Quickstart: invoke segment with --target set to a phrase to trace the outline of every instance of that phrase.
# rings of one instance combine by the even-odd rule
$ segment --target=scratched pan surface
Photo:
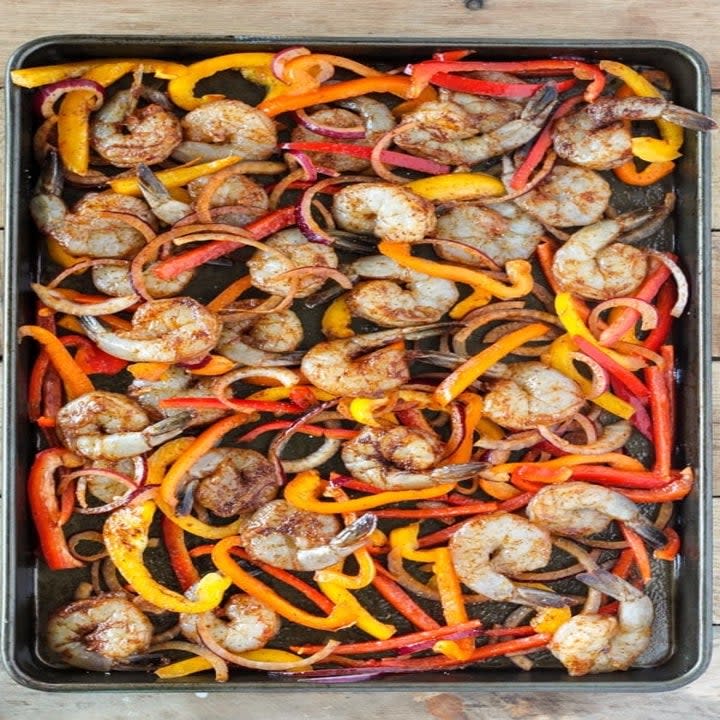
[[[657,691],[676,688],[696,678],[706,668],[710,651],[710,506],[712,477],[710,463],[710,346],[709,139],[688,132],[674,179],[678,200],[670,226],[654,243],[661,248],[674,248],[690,278],[690,306],[675,332],[680,384],[675,466],[691,465],[697,472],[697,486],[677,508],[677,525],[683,537],[683,554],[673,565],[655,563],[653,581],[648,591],[657,609],[651,645],[631,671],[572,679],[548,654],[541,655],[533,671],[523,673],[505,660],[460,671],[387,677],[343,686],[343,690],[398,689],[553,691]],[[61,666],[43,650],[42,629],[50,611],[71,599],[74,587],[87,577],[83,571],[48,572],[36,559],[36,543],[26,503],[25,477],[40,443],[27,419],[26,388],[33,351],[29,343],[17,346],[17,326],[33,321],[34,298],[29,285],[35,277],[46,277],[53,271],[42,258],[42,242],[29,217],[28,204],[38,169],[32,158],[31,143],[34,124],[29,93],[13,87],[7,78],[7,180],[5,252],[4,475],[4,530],[2,647],[5,663],[16,681],[42,690],[286,690],[305,686],[235,669],[228,684],[214,684],[208,673],[164,684],[147,672],[94,674]],[[333,52],[392,67],[423,58],[440,48],[474,47],[484,59],[522,59],[578,55],[595,61],[606,58],[663,69],[672,81],[674,100],[680,105],[710,113],[709,75],[703,59],[686,46],[660,42],[466,40],[254,38],[62,36],[38,39],[20,48],[10,61],[9,69],[104,57],[158,57],[187,63],[215,55],[249,50],[270,51],[298,43],[319,51]],[[206,300],[243,271],[241,258],[231,267],[217,267],[199,278],[195,290]],[[668,187],[616,191],[613,206],[621,210],[657,202]],[[229,74],[215,78],[207,89],[254,101],[253,89]],[[377,616],[409,630],[373,593],[359,595]],[[490,612],[472,605],[470,614],[489,623],[502,620],[512,606],[497,606]],[[311,636],[286,627],[278,642],[303,643]],[[303,317],[311,337],[320,330],[317,310]],[[164,559],[159,551],[147,559],[164,582]],[[360,637],[346,630],[340,639]],[[577,586],[567,585],[565,592],[577,591]]]

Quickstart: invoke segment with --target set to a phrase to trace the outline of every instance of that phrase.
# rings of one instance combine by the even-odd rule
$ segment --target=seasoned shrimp
[[[136,171],[138,186],[144,198],[156,217],[169,225],[173,225],[186,216],[192,213],[192,206],[187,203],[173,197],[168,189],[158,178],[146,164],[139,164]]]
[[[189,414],[185,413],[152,424],[146,412],[133,400],[123,395],[104,391],[94,391],[80,396],[64,405],[57,414],[56,429],[61,442],[67,448],[91,459],[116,460],[135,456],[145,452],[180,434],[188,424]]]
[[[459,464],[437,467],[442,458],[445,447],[441,440],[431,433],[418,429],[398,426],[390,428],[380,428],[366,427],[353,439],[344,444],[341,453],[342,460],[350,473],[356,478],[384,490],[404,489],[420,489],[448,482],[456,482],[473,477],[487,467],[486,463],[475,463]]]
[[[191,363],[203,359],[216,345],[222,329],[222,321],[192,297],[176,297],[172,298],[149,301],[140,306],[133,316],[131,330],[108,331],[97,318],[84,316],[80,319],[87,333],[101,349],[116,357],[135,362],[150,362]]]
[[[320,570],[336,563],[367,543],[376,526],[376,516],[366,513],[343,529],[335,516],[313,513],[295,508],[284,500],[273,500],[257,511],[241,533],[240,537],[250,558],[284,569],[306,571]]]
[[[155,219],[148,205],[141,199],[108,191],[100,193],[88,193],[69,210],[61,196],[62,188],[62,173],[56,153],[50,152],[36,191],[30,203],[30,213],[41,232],[52,237],[66,252],[77,257],[104,258],[124,258],[133,256],[145,245],[146,240],[140,232],[123,221],[100,216],[107,212],[131,214],[154,227]]]
[[[574,227],[583,226],[599,221],[607,209],[611,194],[610,184],[596,172],[587,168],[563,165],[555,165],[546,178],[535,187],[514,200],[515,204],[544,224],[554,227]],[[503,180],[507,186],[514,170],[511,166],[503,176]]]
[[[491,207],[464,203],[454,207],[439,217],[437,225],[437,236],[443,239],[457,240],[478,249],[498,264],[503,265],[509,260],[529,258],[544,236],[544,228],[540,223],[513,203],[496,203]],[[441,243],[436,246],[436,252],[445,259],[458,263],[477,265],[481,262],[477,255],[454,245]]]
[[[577,579],[594,588],[619,600],[617,617],[592,613],[576,615],[558,627],[547,648],[568,670],[571,676],[622,670],[627,670],[645,650],[650,642],[654,612],[650,598],[622,579],[601,569],[577,575]]]
[[[650,120],[662,118],[694,130],[705,131],[715,128],[716,124],[711,118],[691,110],[677,106],[662,98],[642,97],[631,97],[623,99],[601,98],[559,119],[553,129],[553,144],[558,156],[574,164],[597,170],[607,170],[623,164],[632,158],[631,132],[623,120]]]
[[[531,98],[518,117],[490,131],[479,134],[473,116],[462,105],[452,102],[424,102],[418,109],[407,114],[404,121],[418,123],[418,127],[406,130],[395,137],[395,144],[411,153],[453,165],[472,165],[493,157],[504,154],[523,145],[534,137],[540,131],[556,104],[557,94],[554,88],[548,86],[540,90]]]
[[[533,496],[527,507],[528,517],[534,522],[557,534],[573,537],[582,537],[601,532],[614,520],[622,522],[635,531],[653,545],[659,547],[666,543],[664,534],[640,513],[637,505],[628,498],[612,489],[594,484],[578,481],[573,481],[560,484],[545,486]]]
[[[249,595],[242,593],[232,594],[219,613],[207,613],[203,615],[212,638],[229,652],[240,653],[264,647],[279,632],[281,624],[279,616],[270,608],[260,601]],[[180,631],[190,641],[202,645],[202,640],[197,627],[200,615],[183,613],[179,616]],[[193,600],[193,587],[185,593]]]
[[[217,352],[238,363],[249,366],[298,364],[300,356],[294,352],[303,341],[303,326],[297,315],[291,309],[278,312],[258,315],[252,315],[252,309],[260,301],[250,300],[232,305],[232,313],[224,318],[223,330],[217,345]],[[235,311],[247,308],[248,312],[235,315]]]
[[[93,283],[96,289],[105,294],[114,297],[120,297],[135,294],[135,289],[132,282],[128,261],[119,261],[117,265],[97,265],[92,268],[91,273]],[[151,263],[143,268],[143,275],[146,289],[151,296],[157,298],[173,297],[180,294],[195,276],[194,270],[183,271],[173,278],[166,280],[157,277],[153,271],[156,263]]]
[[[278,279],[278,275],[297,268],[315,266],[338,268],[338,257],[332,248],[325,245],[309,242],[297,228],[290,228],[276,233],[266,240],[264,244],[279,252],[256,251],[246,263],[254,286],[266,292],[276,295],[286,295],[292,291],[292,281],[288,279]],[[307,297],[321,288],[327,280],[320,275],[309,273],[300,277],[297,283],[296,297],[302,298]]]
[[[588,299],[602,300],[631,294],[645,278],[648,268],[647,256],[644,251],[626,243],[615,241],[632,232],[634,241],[646,237],[656,231],[668,216],[673,206],[674,196],[669,194],[662,204],[654,207],[630,212],[586,226],[573,234],[556,252],[552,266],[552,272],[561,289]]]
[[[524,106],[520,103],[509,99],[475,95],[459,92],[451,92],[448,99],[459,106],[470,115],[476,133],[485,133],[493,131],[520,117]],[[498,82],[511,82],[516,83],[521,82],[518,78],[502,73],[482,73],[477,74],[482,78]]]
[[[269,197],[264,188],[252,179],[242,174],[236,174],[229,177],[224,181],[213,195],[210,204],[211,208],[233,206],[233,212],[223,214],[221,222],[239,226],[243,226],[267,213],[269,209]],[[187,190],[195,202],[205,186],[213,176],[199,177],[187,184]]]
[[[492,600],[526,605],[560,607],[567,605],[567,600],[553,592],[522,586],[512,582],[506,575],[538,569],[548,564],[553,549],[549,532],[518,515],[510,513],[499,513],[491,515],[479,516],[464,524],[451,536],[449,546],[453,564],[460,580],[468,587]]]
[[[128,600],[122,597],[111,595],[105,595],[72,602],[54,612],[48,622],[46,634],[48,647],[68,664],[86,670],[106,672],[115,669],[122,669],[126,660],[125,669],[132,669],[129,664],[134,656],[144,653],[149,649],[153,634],[153,626],[147,616]]]
[[[409,381],[410,375],[407,351],[398,345],[398,341],[405,339],[418,339],[439,334],[448,329],[448,323],[397,329],[316,343],[304,356],[301,365],[301,372],[313,385],[334,395],[353,397],[379,397]]]
[[[391,259],[381,255],[375,255],[357,260],[350,265],[350,273],[369,280],[357,284],[347,295],[348,307],[353,315],[367,319],[383,327],[403,327],[437,321],[454,306],[460,297],[454,282],[439,278],[434,278],[425,274],[404,268]]]
[[[504,368],[502,376],[493,380],[493,387],[486,395],[484,401],[484,412],[492,420],[502,426],[515,429],[531,429],[543,425],[552,425],[572,417],[586,402],[580,388],[573,380],[556,370],[536,361],[510,363]]]
[[[436,222],[434,208],[432,203],[407,189],[390,183],[375,182],[349,184],[334,195],[332,209],[333,216],[341,228],[354,233],[375,235],[383,240],[393,242],[417,242],[431,234],[435,228]]]
[[[188,112],[181,121],[184,139],[173,153],[173,158],[181,162],[185,162],[195,159],[212,160],[234,155],[245,160],[264,160],[274,153],[277,145],[277,134],[274,122],[263,112],[239,100],[229,99],[221,99],[204,104],[197,108]]]
[[[128,485],[107,475],[99,474],[84,476],[87,491],[103,503],[108,503],[128,492]],[[94,460],[88,464],[92,469],[111,470],[132,478],[137,474],[133,458],[123,458],[117,461],[99,460]]]

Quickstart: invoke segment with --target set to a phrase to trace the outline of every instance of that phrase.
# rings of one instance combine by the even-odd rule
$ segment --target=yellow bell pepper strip
[[[143,554],[148,544],[148,533],[157,505],[150,499],[141,504],[125,506],[116,510],[108,517],[103,528],[103,539],[110,558],[122,575],[143,599],[165,610],[181,613],[200,613],[209,611],[219,606],[225,592],[232,582],[215,571],[202,577],[196,587],[196,600],[191,600],[165,587],[153,579],[143,560]]]
[[[212,665],[207,659],[198,656],[181,660],[166,666],[159,668],[153,672],[159,679],[172,679],[186,676],[207,670],[212,669]]]
[[[169,189],[183,186],[195,179],[209,175],[239,162],[241,158],[234,156],[230,156],[194,165],[186,165],[170,169],[157,171],[155,174],[158,180]],[[137,177],[124,177],[109,181],[110,186],[113,191],[125,195],[140,196],[141,193]]]
[[[418,179],[407,183],[405,187],[424,198],[437,202],[473,200],[478,198],[502,196],[506,191],[503,182],[498,178],[485,173],[479,173],[461,172]]]
[[[331,339],[338,339],[351,337],[355,334],[351,327],[352,316],[347,303],[347,296],[344,294],[334,300],[326,310],[323,315],[321,323],[322,331],[326,338]]]
[[[69,400],[71,400],[95,390],[94,385],[85,373],[79,366],[59,338],[48,330],[39,326],[29,325],[19,327],[18,334],[20,338],[31,337],[42,344],[49,357],[52,364],[62,380]]]
[[[505,269],[510,281],[509,286],[489,276],[478,270],[455,265],[441,263],[412,255],[410,244],[384,241],[378,243],[378,250],[404,267],[433,276],[467,284],[475,288],[479,288],[500,299],[514,299],[528,294],[533,286],[532,267],[530,263],[524,260],[511,260],[506,263]]]
[[[594,456],[569,454],[545,461],[539,461],[531,463],[515,462],[496,465],[489,470],[493,473],[505,473],[510,472],[522,466],[547,467],[551,468],[570,467],[593,464],[598,465],[608,465],[619,470],[643,471],[646,467],[638,460],[629,456],[613,452]]]
[[[232,549],[242,545],[240,539],[236,536],[226,538],[218,542],[212,550],[212,560],[218,570],[228,576],[237,587],[264,603],[287,620],[319,630],[335,630],[353,625],[356,619],[357,609],[356,605],[340,601],[328,616],[324,617],[312,615],[290,603],[261,581],[247,572],[237,564],[231,554]]]
[[[632,138],[631,145],[633,154],[640,159],[647,162],[665,162],[673,160],[681,156],[681,153],[666,142],[657,138],[646,136]]]
[[[320,499],[325,491],[327,484],[316,471],[309,470],[299,473],[285,486],[284,497],[292,505],[297,508],[323,514],[337,514],[362,511],[397,502],[430,499],[444,495],[455,487],[455,483],[448,483],[418,490],[396,491],[381,492],[371,496],[357,498],[345,501],[324,501]]]
[[[348,409],[350,417],[357,422],[361,424],[376,428],[385,427],[389,424],[397,424],[397,420],[392,413],[388,412],[390,408],[394,403],[390,398],[386,397],[384,398],[352,398],[348,404]],[[381,419],[379,420],[376,415],[380,415]]]
[[[393,636],[396,631],[396,626],[381,622],[365,609],[351,593],[341,583],[317,580],[319,586],[326,596],[336,603],[336,607],[342,605],[351,608],[355,614],[355,625],[368,634],[380,640],[385,640]]]
[[[543,633],[554,634],[559,628],[572,617],[572,611],[568,606],[560,608],[540,608],[530,621],[530,626],[538,633]]]
[[[266,86],[269,96],[273,96],[279,92],[284,92],[289,89],[287,84],[274,77],[270,69],[274,54],[263,52],[248,52],[222,55],[199,61],[188,66],[185,73],[174,78],[168,83],[168,93],[171,100],[177,105],[185,110],[192,110],[207,102],[224,98],[224,95],[213,94],[197,97],[194,93],[196,85],[202,80],[222,71],[239,70],[247,80]]]
[[[471,294],[465,298],[461,300],[450,310],[449,315],[451,319],[462,319],[471,311],[485,306],[492,300],[492,295],[482,288],[475,288]]]
[[[494,343],[467,360],[446,377],[437,388],[434,394],[435,401],[444,406],[448,404],[491,367],[513,351],[528,342],[544,335],[549,329],[547,325],[540,323],[532,323],[502,337]]]
[[[188,368],[188,374],[207,377],[223,375],[237,367],[237,363],[223,356],[212,354],[208,356],[203,364],[193,368]]]
[[[343,572],[344,561],[341,561],[330,567],[315,572],[315,580],[318,582],[331,582],[347,589],[361,589],[368,586],[373,580],[375,576],[375,564],[367,548],[361,548],[356,551],[353,554],[358,564],[358,571],[356,575],[348,575]]]
[[[169,363],[149,362],[130,363],[126,369],[135,379],[144,380],[154,382],[160,380],[168,371],[171,366]]]

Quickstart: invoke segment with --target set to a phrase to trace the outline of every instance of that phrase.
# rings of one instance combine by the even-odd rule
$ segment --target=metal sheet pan
[[[689,133],[675,178],[678,200],[674,215],[674,246],[691,280],[690,310],[677,325],[674,339],[680,371],[676,464],[688,464],[697,470],[697,486],[678,508],[683,544],[682,557],[665,573],[654,590],[660,600],[653,649],[641,667],[620,673],[572,678],[562,669],[544,662],[528,673],[509,667],[486,666],[460,671],[388,677],[347,686],[343,690],[386,690],[619,691],[668,691],[694,680],[709,662],[711,636],[710,543],[711,460],[710,397],[710,166],[708,137]],[[37,171],[31,148],[33,123],[30,94],[12,86],[8,75],[6,82],[7,114],[7,164],[4,317],[5,321],[3,449],[3,483],[4,515],[2,648],[4,660],[12,676],[20,683],[42,690],[185,690],[286,691],[303,687],[297,683],[274,680],[261,674],[234,671],[227,685],[214,684],[209,678],[192,676],[169,684],[157,681],[153,675],[139,672],[105,675],[58,667],[45,658],[38,640],[39,618],[66,599],[64,587],[39,568],[35,555],[35,541],[26,502],[25,478],[38,444],[27,418],[26,391],[32,351],[28,343],[17,345],[17,327],[33,320],[34,298],[28,283],[39,273],[40,241],[27,209]],[[473,47],[487,60],[575,56],[598,60],[605,58],[657,67],[670,75],[677,103],[709,114],[710,108],[709,74],[704,61],[693,49],[675,43],[651,41],[571,41],[396,39],[207,37],[61,36],[36,39],[15,51],[8,69],[103,57],[156,57],[188,62],[220,54],[250,50],[273,51],[292,44],[395,65],[425,57],[437,49]]]

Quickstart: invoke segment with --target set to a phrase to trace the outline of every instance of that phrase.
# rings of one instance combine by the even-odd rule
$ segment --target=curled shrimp
[[[133,285],[128,261],[118,261],[118,264],[105,264],[92,266],[91,274],[92,280],[96,289],[105,294],[114,297],[121,297],[135,294],[135,289]],[[155,298],[163,298],[179,295],[191,281],[195,274],[194,270],[183,271],[173,278],[165,280],[157,277],[153,271],[156,263],[151,263],[143,268],[143,276],[147,293]]]
[[[628,669],[650,644],[654,612],[652,603],[649,597],[622,579],[599,568],[592,572],[576,575],[577,579],[597,590],[611,596],[619,601],[617,617],[595,613],[577,614],[557,628],[547,648],[568,670],[571,676],[622,670]]]
[[[544,567],[551,560],[552,544],[549,532],[518,515],[509,512],[476,517],[461,526],[451,537],[449,544],[452,561],[460,580],[468,587],[492,600],[536,606],[562,607],[567,605],[567,600],[553,592],[524,587],[513,582],[505,576]]]
[[[129,664],[132,657],[147,652],[152,641],[153,627],[149,619],[130,601],[122,597],[111,595],[105,595],[72,602],[55,611],[49,618],[46,633],[48,648],[69,665],[87,670],[105,672],[115,669],[132,669]]]
[[[644,97],[631,97],[623,99],[601,98],[559,119],[553,129],[553,144],[558,156],[576,165],[598,170],[606,170],[623,164],[632,158],[631,132],[623,120],[652,120],[661,118],[688,128],[700,131],[712,130],[717,125],[711,118],[691,110],[676,105],[662,98]]]
[[[368,512],[343,529],[335,516],[309,512],[295,508],[284,500],[275,500],[266,504],[256,512],[245,527],[240,536],[246,550],[251,559],[258,560],[283,569],[309,571],[324,569],[338,562],[366,544],[376,525],[376,517]]]
[[[63,446],[91,459],[116,460],[135,456],[145,452],[180,434],[188,424],[189,414],[185,412],[151,425],[148,414],[133,400],[123,395],[104,391],[94,391],[80,396],[64,405],[59,411],[56,418],[56,429]]]
[[[116,357],[135,362],[192,363],[204,358],[216,345],[222,328],[221,321],[197,301],[189,296],[149,301],[140,306],[133,316],[131,329],[111,331],[105,328],[97,318],[84,316],[80,319],[87,333],[101,349]]]
[[[359,234],[370,234],[391,242],[419,242],[434,231],[436,222],[433,204],[409,190],[390,183],[376,182],[363,182],[346,186],[334,195],[332,209],[333,216],[342,229]]]
[[[536,361],[511,363],[502,370],[502,375],[493,381],[493,386],[484,398],[484,412],[490,419],[504,427],[516,429],[531,429],[543,425],[553,425],[568,419],[575,415],[585,403],[585,399],[580,388],[573,380],[556,370]]]
[[[405,489],[420,489],[448,482],[457,482],[471,478],[487,467],[486,463],[468,463],[438,467],[446,447],[436,436],[426,431],[402,426],[388,428],[366,427],[353,439],[344,444],[341,453],[342,460],[349,472],[356,478],[384,490]]]
[[[668,216],[674,204],[674,195],[669,194],[663,203],[651,208],[629,212],[612,219],[605,219],[582,228],[573,234],[556,252],[551,269],[561,289],[589,299],[602,300],[631,294],[645,278],[648,268],[648,260],[645,251],[618,240],[632,233],[634,240],[640,239],[656,231]]]
[[[350,265],[350,273],[366,280],[357,284],[347,295],[348,307],[353,315],[367,319],[383,327],[403,327],[440,320],[458,301],[459,294],[454,282],[439,278],[434,278],[425,274],[404,268],[390,258],[380,255],[358,259]]]
[[[200,158],[208,161],[233,155],[248,160],[263,160],[273,154],[277,145],[277,134],[274,122],[263,112],[239,100],[229,99],[222,99],[206,103],[186,114],[181,121],[184,139],[173,152],[173,157],[180,162],[186,162]]]
[[[222,223],[243,226],[267,213],[269,209],[269,196],[262,186],[244,174],[234,174],[226,178],[213,194],[209,204],[211,209],[222,207],[228,209],[222,216]],[[188,183],[187,188],[190,196],[195,204],[205,187],[211,180],[213,175],[199,177]]]

